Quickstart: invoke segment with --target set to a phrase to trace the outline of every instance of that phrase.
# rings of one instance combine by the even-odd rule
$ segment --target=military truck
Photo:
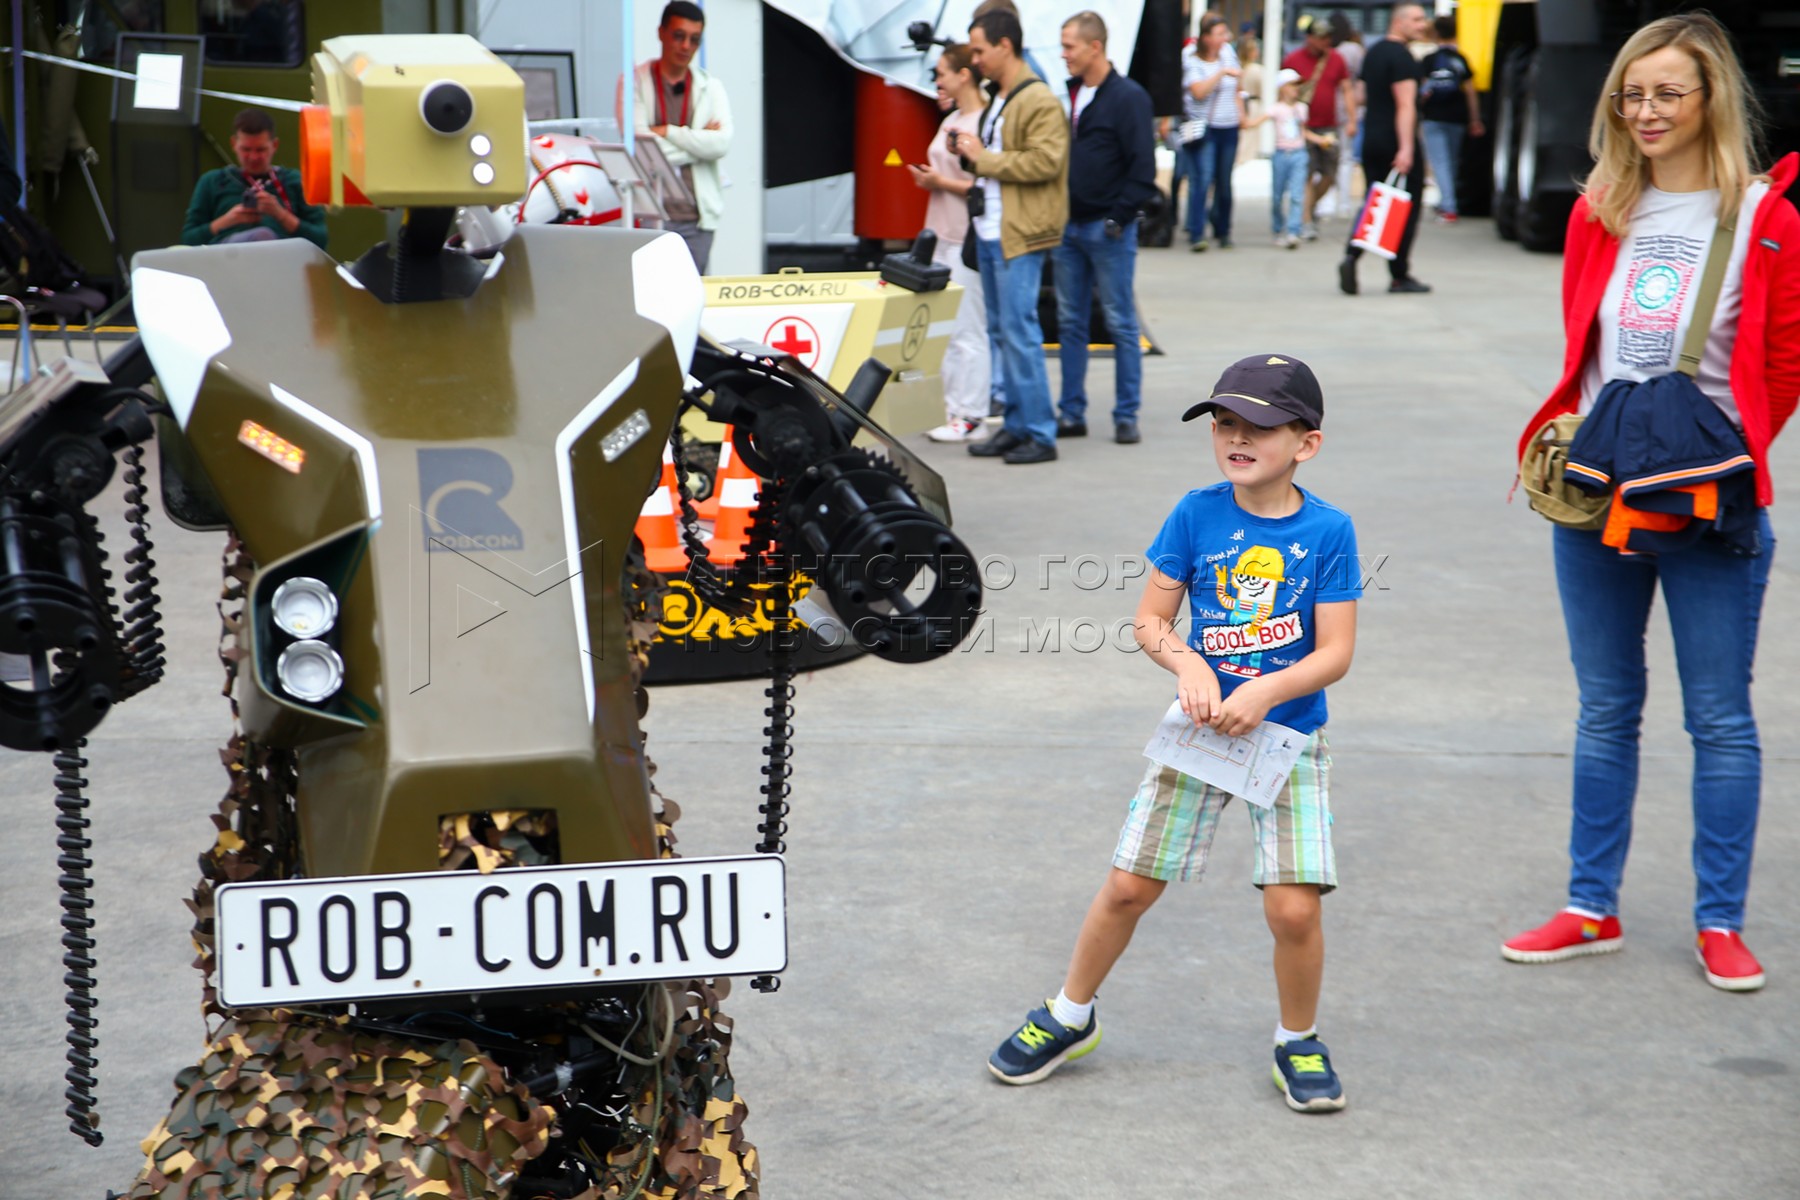
[[[1591,162],[1587,141],[1594,104],[1614,55],[1634,31],[1655,18],[1696,6],[1664,0],[1557,0],[1541,3],[1502,3],[1498,0],[1465,0],[1459,7],[1459,45],[1475,70],[1489,132],[1489,154],[1476,142],[1465,155],[1458,191],[1466,215],[1480,215],[1479,203],[1490,198],[1497,233],[1534,251],[1560,252],[1568,217]],[[1800,4],[1781,0],[1714,0],[1709,9],[1734,36],[1745,71],[1766,115],[1766,163],[1800,147]]]

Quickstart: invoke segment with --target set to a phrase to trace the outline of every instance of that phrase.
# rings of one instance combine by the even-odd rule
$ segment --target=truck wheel
[[[1542,46],[1532,55],[1516,111],[1519,142],[1515,181],[1517,200],[1515,227],[1520,244],[1535,252],[1559,252],[1563,247],[1568,219],[1581,190],[1581,183],[1592,163],[1587,147],[1593,100],[1600,89],[1611,61],[1601,46],[1585,44]]]
[[[1493,192],[1492,213],[1497,233],[1505,240],[1517,240],[1518,191],[1516,181],[1520,148],[1520,115],[1521,93],[1525,87],[1531,59],[1531,51],[1520,48],[1509,53],[1498,74],[1495,127],[1493,134]]]
[[[1539,128],[1537,95],[1534,89],[1526,94],[1520,131],[1516,179],[1518,196],[1515,223],[1516,236],[1521,245],[1528,250],[1540,252],[1561,252],[1567,223],[1576,195],[1573,191],[1547,189],[1539,173]]]

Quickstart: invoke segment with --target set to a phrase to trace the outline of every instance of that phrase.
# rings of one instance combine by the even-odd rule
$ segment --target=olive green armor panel
[[[335,572],[345,687],[329,703],[305,706],[281,692],[267,620],[247,619],[239,697],[247,735],[299,750],[298,806],[307,873],[319,876],[434,870],[441,815],[493,809],[555,810],[563,862],[655,857],[655,838],[620,604],[620,573],[642,500],[655,482],[694,338],[639,313],[698,311],[698,280],[669,254],[680,242],[664,234],[522,226],[473,299],[384,305],[308,242],[151,251],[133,262],[140,295],[160,308],[141,311],[145,341],[196,462],[260,568],[251,606],[260,612],[279,577]],[[245,443],[257,437],[248,420],[304,454],[296,472]],[[186,397],[180,383],[215,346],[203,333],[220,325],[229,336]]]

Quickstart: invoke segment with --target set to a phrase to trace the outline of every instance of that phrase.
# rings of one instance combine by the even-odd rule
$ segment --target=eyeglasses
[[[1650,96],[1634,91],[1613,92],[1609,97],[1613,103],[1613,110],[1622,118],[1628,120],[1636,118],[1644,106],[1648,104],[1650,116],[1671,118],[1677,115],[1686,96],[1706,90],[1703,85],[1684,92],[1671,89],[1663,89]]]

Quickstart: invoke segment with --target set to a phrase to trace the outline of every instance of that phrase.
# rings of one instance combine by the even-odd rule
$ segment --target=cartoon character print
[[[1286,563],[1280,549],[1253,544],[1240,554],[1229,575],[1222,565],[1216,567],[1216,593],[1220,604],[1229,614],[1230,625],[1249,625],[1248,633],[1254,638],[1273,613],[1279,585],[1285,581]],[[1221,662],[1221,669],[1240,675],[1253,676],[1262,674],[1263,654],[1259,652],[1233,655]]]

